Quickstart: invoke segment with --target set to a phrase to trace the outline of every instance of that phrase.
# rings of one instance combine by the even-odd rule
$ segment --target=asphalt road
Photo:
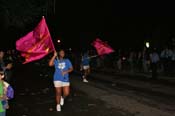
[[[111,75],[105,74],[97,74],[89,77],[90,82],[88,84],[82,83],[81,79],[79,74],[73,73],[71,76],[71,95],[66,99],[66,103],[63,108],[61,113],[55,112],[55,99],[54,88],[52,83],[52,79],[53,69],[43,66],[38,66],[34,64],[29,64],[25,65],[21,65],[17,66],[14,70],[14,75],[11,83],[15,90],[15,98],[10,103],[10,108],[7,113],[7,116],[58,116],[56,115],[65,116],[71,116],[75,115],[80,116],[133,116],[175,116],[175,111],[174,107],[175,105],[175,101],[174,94],[171,95],[171,90],[169,95],[163,93],[167,93],[166,88],[167,86],[163,84],[151,89],[149,89],[156,83],[142,80],[134,81],[127,77],[123,80],[122,75],[117,78],[111,77]],[[143,84],[143,82],[148,84],[151,87],[146,89],[147,85]],[[162,91],[158,93],[153,90],[161,90],[162,87]]]
[[[52,68],[48,68],[44,69],[43,67],[39,67],[33,64],[29,64],[25,65],[21,65],[17,66],[14,70],[14,75],[11,83],[15,90],[15,99],[11,100],[10,103],[10,108],[7,112],[7,116],[59,116],[74,116],[72,115],[81,116],[116,116],[116,115],[120,116],[124,116],[120,110],[117,110],[106,106],[104,102],[98,99],[95,99],[89,96],[85,93],[71,86],[71,94],[66,100],[65,106],[62,108],[62,112],[56,112],[55,109],[55,95],[53,86],[52,81],[52,74],[53,70]],[[76,75],[77,79],[79,79],[78,75],[77,77]]]

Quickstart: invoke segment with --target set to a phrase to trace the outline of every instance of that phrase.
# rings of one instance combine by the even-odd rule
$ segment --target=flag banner
[[[102,55],[109,54],[115,51],[105,42],[104,42],[98,38],[91,44],[96,48],[98,55]]]
[[[16,49],[21,52],[21,57],[22,55],[25,59],[25,62],[22,64],[25,64],[33,61],[38,60],[42,58],[55,50],[49,30],[44,17],[42,19],[34,30],[30,32],[26,35],[18,40],[16,43]]]

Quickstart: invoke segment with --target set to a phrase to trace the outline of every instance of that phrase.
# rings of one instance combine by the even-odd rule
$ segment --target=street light
[[[59,43],[61,43],[61,40],[59,39],[56,41]]]
[[[150,47],[150,43],[148,42],[146,42],[145,46],[146,44],[146,48],[149,48]]]

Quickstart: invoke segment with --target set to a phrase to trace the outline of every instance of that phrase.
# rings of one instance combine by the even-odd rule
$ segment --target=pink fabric
[[[21,55],[25,58],[25,62],[22,64],[28,63],[33,61],[38,60],[42,58],[51,52],[53,52],[55,50],[50,33],[48,28],[44,16],[42,19],[34,30],[30,32],[26,35],[18,40],[16,43],[16,49],[21,52]]]
[[[115,51],[109,46],[109,45],[98,38],[91,44],[96,48],[98,55],[100,55],[109,54]]]

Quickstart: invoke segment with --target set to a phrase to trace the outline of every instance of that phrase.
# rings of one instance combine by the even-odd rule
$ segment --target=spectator
[[[148,64],[149,54],[146,52],[148,52],[145,46],[144,49],[142,53],[142,57],[143,55],[142,59],[143,71],[145,73],[149,72],[148,71],[148,66],[149,68]]]
[[[167,47],[161,52],[162,63],[163,61],[163,66],[165,74],[169,75],[172,68],[171,62],[173,53],[172,50]]]
[[[156,50],[156,48],[154,48],[152,53],[150,55],[151,64],[152,74],[152,79],[156,79],[157,77],[157,67],[159,60],[159,56]]]
[[[172,60],[172,76],[174,76],[175,66],[175,48],[173,48],[173,49],[172,53],[173,51]]]
[[[142,61],[143,57],[142,52],[138,52],[137,64],[138,68],[137,66],[138,70],[138,72],[142,72]]]
[[[9,83],[10,83],[10,80],[12,72],[11,73],[12,65],[12,61],[8,60],[10,59],[4,58],[4,52],[2,51],[0,51],[0,69],[1,67],[4,71],[6,76],[5,80]]]
[[[128,61],[130,66],[130,72],[134,72],[134,53],[132,52],[130,52]]]
[[[0,69],[0,116],[6,116],[6,110],[9,109],[8,100],[13,98],[14,96],[14,92],[12,88],[7,82],[3,81],[3,80],[5,76],[3,69]]]

